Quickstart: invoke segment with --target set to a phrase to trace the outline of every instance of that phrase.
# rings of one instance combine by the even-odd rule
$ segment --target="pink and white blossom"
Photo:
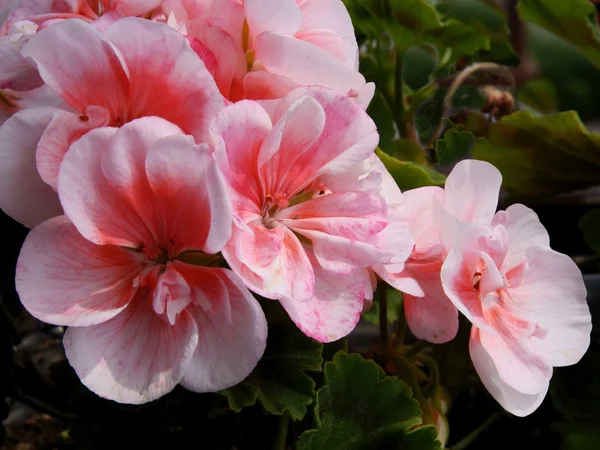
[[[64,338],[67,358],[84,384],[99,395],[122,403],[144,403],[162,396],[179,384],[197,392],[212,392],[237,384],[252,371],[264,351],[267,331],[266,321],[260,306],[233,271],[207,266],[230,237],[232,214],[226,184],[206,144],[196,144],[176,126],[161,118],[140,118],[118,128],[106,127],[91,131],[74,143],[61,166],[58,178],[58,191],[65,215],[52,218],[33,229],[25,241],[17,265],[16,286],[23,304],[32,315],[45,322],[69,326]]]
[[[223,95],[231,101],[237,101],[244,98],[261,100],[281,98],[298,86],[320,85],[350,96],[366,108],[374,93],[374,83],[366,83],[364,78],[358,71],[358,49],[350,16],[341,0],[167,0],[163,5],[166,20],[187,36],[193,46],[207,63]]]
[[[271,116],[256,102],[242,101],[228,107],[217,115],[211,126],[215,154],[232,189],[235,225],[230,240],[222,251],[232,270],[240,275],[248,287],[264,297],[279,300],[299,327],[308,335],[322,342],[335,340],[348,334],[358,321],[365,297],[373,295],[369,266],[392,260],[394,253],[379,246],[378,235],[389,224],[386,200],[377,192],[359,188],[354,171],[369,160],[378,141],[378,136],[373,122],[359,106],[347,97],[328,89],[315,87],[296,89],[285,98]]]
[[[139,117],[156,116],[169,120],[201,143],[208,138],[208,124],[214,114],[224,107],[224,103],[212,77],[202,62],[183,37],[166,25],[137,18],[124,18],[108,26],[103,33],[83,21],[74,19],[65,20],[39,32],[23,46],[22,54],[35,64],[46,87],[52,90],[65,104],[50,117],[45,114],[28,114],[26,123],[31,127],[31,131],[19,129],[7,123],[0,130],[0,158],[10,162],[10,167],[23,167],[27,172],[8,174],[8,165],[0,168],[1,189],[11,192],[31,190],[31,183],[39,184],[38,177],[53,188],[57,187],[57,177],[61,162],[70,145],[83,135],[93,129],[108,126],[120,126]],[[16,219],[29,226],[36,226],[39,215],[34,208],[43,208],[44,197],[32,198],[26,205],[7,197],[2,199],[1,208]],[[24,162],[32,159],[33,154],[39,175],[31,177],[32,169]],[[25,139],[21,133],[35,134],[40,140]],[[12,144],[25,140],[30,144],[26,149]],[[39,129],[45,129],[40,137]]]
[[[591,319],[586,300],[586,290],[580,270],[570,258],[551,249],[548,234],[533,211],[519,203],[495,214],[501,178],[499,172],[488,163],[477,161],[462,161],[453,172],[453,177],[448,179],[444,211],[439,214],[442,241],[447,253],[441,271],[443,290],[457,308],[473,323],[470,344],[470,352],[475,367],[487,389],[504,408],[515,415],[524,416],[534,411],[546,395],[553,367],[576,364],[590,344]],[[448,184],[454,195],[448,197]]]

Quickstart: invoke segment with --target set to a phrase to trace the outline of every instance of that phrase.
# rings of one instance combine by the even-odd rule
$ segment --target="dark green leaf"
[[[402,76],[404,81],[409,88],[415,91],[427,85],[433,79],[433,75],[438,65],[438,55],[435,47],[422,45],[420,46],[414,46],[410,48],[404,53],[402,65]]]
[[[462,128],[454,128],[449,130],[445,133],[444,138],[437,141],[435,147],[439,166],[444,166],[449,165],[455,162],[459,159],[466,157],[477,139],[470,131]]]
[[[557,112],[559,107],[559,101],[555,85],[550,80],[543,78],[529,81],[520,87],[517,93],[517,100],[540,113],[547,114],[552,114]]]
[[[431,140],[443,117],[444,111],[444,105],[446,93],[446,89],[438,89],[433,95],[421,103],[416,110],[414,118],[414,124],[420,139],[421,143],[427,143]]]
[[[552,32],[576,47],[596,65],[600,67],[600,35],[596,15],[596,9],[590,0],[520,0],[518,7],[519,12],[522,18],[532,22]]]
[[[512,194],[531,197],[552,195],[600,184],[600,135],[589,132],[581,122],[576,112],[570,111],[547,117],[535,117],[531,112],[523,111],[505,117],[495,124],[491,125],[487,139],[479,139],[473,149],[473,157],[488,161],[496,166],[504,176],[504,187]]]
[[[427,161],[424,150],[420,145],[413,141],[406,139],[398,139],[393,141],[393,150],[390,155],[402,161],[412,162],[425,165]]]
[[[422,414],[417,401],[413,399],[411,389],[401,381],[394,377],[386,377],[382,369],[372,361],[368,361],[356,354],[348,355],[340,352],[334,358],[333,362],[326,363],[324,371],[326,382],[317,395],[316,422],[317,428],[304,433],[298,443],[298,450],[389,450],[393,449],[412,450],[442,450],[437,440],[435,427],[430,426],[414,428],[422,423]]]
[[[437,9],[446,16],[454,19],[464,24],[470,25],[482,35],[490,39],[489,49],[482,48],[477,54],[473,55],[473,60],[480,61],[491,61],[506,65],[518,65],[519,61],[510,43],[508,27],[503,12],[498,6],[478,0],[444,0],[437,5]]]
[[[306,406],[312,403],[314,396],[315,382],[303,371],[321,371],[323,345],[305,336],[290,320],[277,323],[270,327],[269,331],[266,351],[255,370],[242,382],[236,386],[220,392],[226,396],[231,409],[239,411],[244,407],[253,405],[258,399],[269,413],[280,415],[286,410],[290,412],[292,418],[299,420],[303,418],[306,412]]]
[[[581,218],[578,225],[583,235],[585,241],[591,249],[600,254],[600,210],[596,209],[588,212]]]
[[[433,185],[442,187],[445,181],[445,176],[436,171],[422,165],[413,162],[401,161],[384,153],[377,148],[376,153],[392,176],[402,191],[419,187]]]

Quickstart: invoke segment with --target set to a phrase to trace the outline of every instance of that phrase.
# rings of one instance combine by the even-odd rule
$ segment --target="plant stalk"
[[[284,450],[286,449],[288,430],[289,429],[290,415],[289,411],[286,410],[282,415],[279,422],[278,432],[276,440],[273,449],[276,450]]]
[[[497,412],[493,414],[485,421],[468,435],[456,444],[449,449],[451,450],[464,450],[483,434],[500,416],[500,413]]]
[[[382,283],[380,284],[379,303],[379,320],[380,342],[380,350],[381,356],[386,360],[388,353],[389,340],[388,335],[387,310],[387,287]]]

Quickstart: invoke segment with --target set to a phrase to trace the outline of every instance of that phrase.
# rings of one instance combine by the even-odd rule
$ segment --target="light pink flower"
[[[448,178],[445,207],[439,216],[443,222],[442,240],[448,253],[441,270],[441,278],[444,291],[454,304],[473,324],[470,345],[470,351],[475,367],[487,389],[504,408],[515,415],[523,416],[531,413],[539,406],[546,394],[553,366],[564,366],[576,363],[586,351],[590,343],[591,319],[586,300],[586,291],[580,271],[570,258],[550,249],[548,235],[533,211],[522,205],[517,204],[495,214],[501,178],[499,172],[490,164],[478,161],[462,161],[456,170],[464,176]],[[448,200],[449,186],[456,195]]]
[[[53,218],[33,229],[26,239],[17,264],[16,286],[24,306],[36,317],[46,322],[69,326],[64,339],[67,358],[84,384],[101,396],[125,403],[143,403],[164,395],[178,384],[197,392],[216,391],[237,384],[251,372],[264,351],[267,331],[266,319],[259,305],[235,274],[229,270],[201,265],[211,262],[230,236],[232,213],[226,185],[206,144],[195,145],[192,137],[183,135],[178,127],[160,118],[141,118],[116,129],[107,127],[90,132],[73,144],[60,169],[58,191],[66,215]]]
[[[162,117],[179,126],[185,133],[190,134],[199,142],[206,141],[209,119],[225,105],[213,79],[198,56],[192,51],[185,39],[168,26],[137,18],[126,18],[113,23],[103,34],[87,23],[74,19],[62,21],[40,32],[23,46],[22,53],[36,64],[45,83],[68,105],[68,109],[59,109],[52,115],[20,112],[0,128],[0,157],[5,163],[0,169],[0,191],[13,192],[31,190],[31,183],[39,184],[38,178],[25,160],[30,161],[34,153],[39,175],[44,182],[56,190],[57,176],[62,159],[72,142],[92,129],[107,126],[118,126],[140,117],[149,116]],[[28,226],[36,225],[41,217],[35,208],[45,209],[43,197],[30,199],[26,204],[20,203],[17,196],[3,197],[0,206],[9,215]],[[15,168],[24,168],[26,172],[15,172]],[[16,121],[22,125],[19,129],[13,125]]]
[[[374,84],[365,82],[364,78],[358,71],[358,49],[350,16],[341,0],[186,0],[167,0],[163,7],[165,13],[182,33],[186,34],[205,61],[213,74],[223,95],[233,102],[243,98],[256,99],[279,99],[297,86],[319,85],[334,89],[341,93],[355,98],[357,102],[366,107],[374,94]]]
[[[232,268],[252,290],[268,298],[279,299],[297,325],[308,335],[324,343],[349,334],[358,320],[365,296],[373,294],[367,266],[392,258],[388,253],[377,246],[377,236],[387,225],[388,216],[385,200],[378,194],[348,187],[346,173],[365,162],[372,154],[378,139],[375,125],[362,109],[347,97],[326,88],[298,88],[285,98],[271,117],[256,102],[242,101],[228,107],[217,116],[211,126],[216,156],[232,188],[235,222],[231,238],[222,252]]]

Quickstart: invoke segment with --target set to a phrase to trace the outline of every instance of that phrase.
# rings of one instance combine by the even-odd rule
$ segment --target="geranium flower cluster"
[[[403,194],[374,152],[379,140],[376,127],[364,110],[374,91],[358,71],[358,50],[351,21],[341,0],[16,0],[0,11],[0,94],[4,102],[0,132],[0,208],[32,230],[24,243],[17,266],[16,287],[26,310],[43,321],[68,327],[64,339],[67,358],[84,384],[99,395],[124,403],[142,403],[158,398],[180,384],[195,392],[213,392],[238,384],[253,370],[265,349],[267,326],[263,311],[251,292],[279,301],[304,334],[325,343],[348,335],[371,302],[378,277],[404,293],[407,322],[416,336],[434,343],[448,342],[458,333],[458,310],[473,323],[470,355],[487,389],[509,411],[523,416],[534,410],[545,396],[553,367],[576,363],[588,347],[591,325],[581,273],[569,258],[550,249],[547,234],[533,212],[520,204],[496,213],[501,177],[487,162],[461,161],[449,177],[445,188],[420,188]]]

